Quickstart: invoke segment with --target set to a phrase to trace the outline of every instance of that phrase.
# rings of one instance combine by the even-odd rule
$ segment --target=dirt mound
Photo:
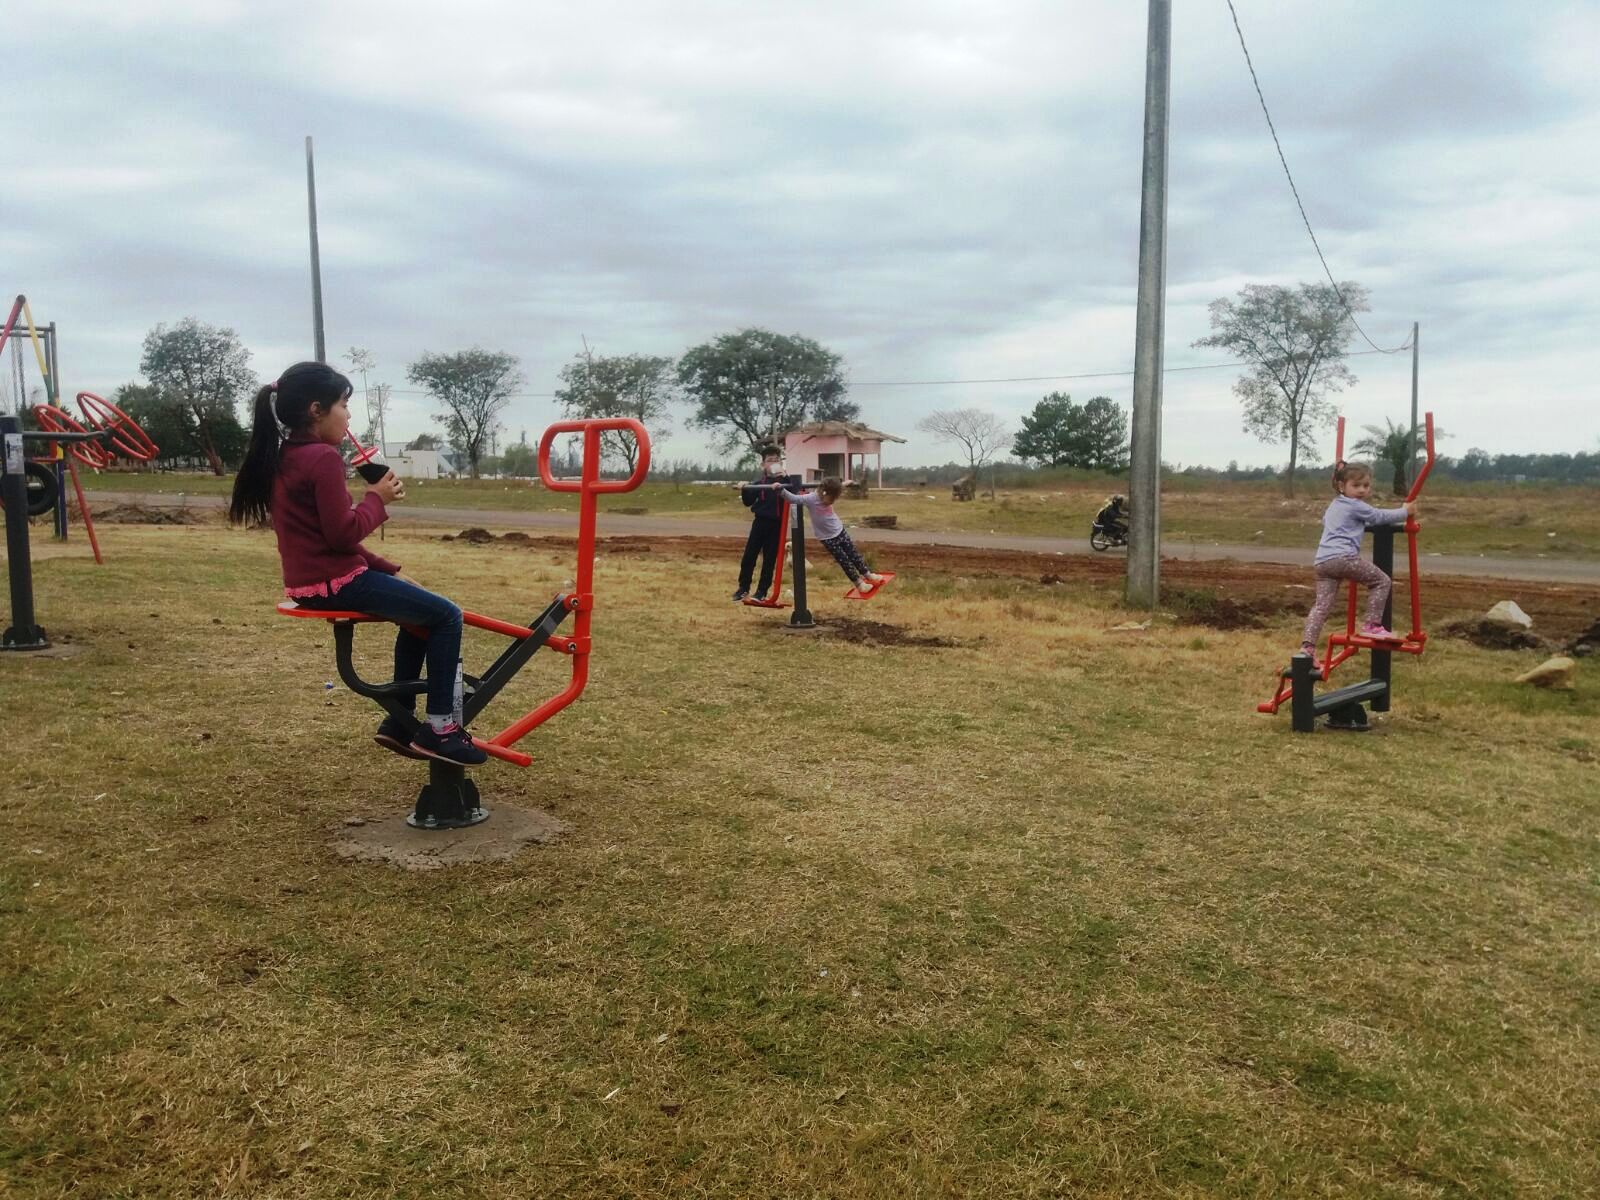
[[[474,544],[485,544],[497,541],[496,536],[486,529],[479,527],[470,527],[455,535],[444,535],[442,541],[462,541]]]
[[[1482,618],[1473,618],[1446,623],[1440,627],[1439,632],[1446,636],[1462,638],[1481,648],[1510,650],[1543,649],[1547,644],[1545,639],[1525,629],[1489,621]]]
[[[1197,625],[1225,631],[1261,628],[1271,619],[1286,611],[1297,611],[1292,601],[1265,599],[1241,600],[1198,589],[1180,589],[1167,596],[1167,603],[1177,616],[1180,624]]]
[[[158,507],[135,504],[119,504],[103,509],[97,509],[91,505],[91,514],[94,522],[110,524],[170,525],[198,525],[211,523],[217,514],[205,510],[176,507]],[[74,503],[69,512],[76,517],[81,517]]]
[[[901,627],[877,621],[844,617],[815,618],[817,627],[828,636],[853,643],[869,645],[939,648],[952,648],[960,645],[956,641],[938,636],[919,634]],[[773,628],[783,628],[775,624]]]

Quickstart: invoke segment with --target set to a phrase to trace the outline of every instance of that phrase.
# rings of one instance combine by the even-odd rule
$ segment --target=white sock
[[[430,713],[426,717],[430,728],[437,734],[442,734],[448,731],[454,724],[453,714],[438,715]]]

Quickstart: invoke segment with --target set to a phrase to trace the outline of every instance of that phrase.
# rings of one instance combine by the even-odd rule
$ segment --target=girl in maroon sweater
[[[285,593],[302,607],[363,612],[397,622],[394,680],[418,681],[427,665],[427,720],[419,725],[388,715],[374,736],[379,745],[408,757],[429,757],[464,765],[483,763],[487,756],[454,720],[454,683],[463,627],[461,610],[449,600],[429,592],[399,574],[400,567],[365,548],[361,541],[387,518],[387,505],[404,497],[403,484],[392,471],[368,489],[359,504],[352,504],[346,485],[346,466],[337,448],[347,434],[351,385],[347,378],[321,362],[297,363],[257,393],[251,440],[233,490],[229,517],[236,522],[273,523],[282,564]],[[409,630],[427,629],[425,639]]]

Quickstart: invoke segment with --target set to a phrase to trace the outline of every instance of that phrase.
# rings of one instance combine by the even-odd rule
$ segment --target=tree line
[[[658,445],[670,436],[674,406],[689,405],[688,424],[707,435],[716,452],[744,461],[797,425],[823,420],[857,421],[841,357],[813,339],[749,327],[689,348],[680,357],[595,354],[587,344],[561,369],[554,395],[564,418],[629,417],[642,423]],[[1246,367],[1232,387],[1240,401],[1244,428],[1266,442],[1288,443],[1287,470],[1260,469],[1283,480],[1291,496],[1304,459],[1317,457],[1319,432],[1333,423],[1332,395],[1357,381],[1344,359],[1369,295],[1360,284],[1250,285],[1209,305],[1212,333],[1193,345],[1223,350]],[[144,339],[140,367],[145,380],[118,388],[114,399],[148,430],[168,465],[203,465],[220,475],[240,457],[248,438],[238,416],[259,384],[236,332],[188,318],[171,327],[158,324]],[[1066,393],[1050,392],[1012,429],[995,413],[974,407],[933,411],[916,426],[936,441],[957,447],[975,479],[988,466],[991,493],[996,462],[1008,454],[1034,466],[1118,473],[1128,466],[1128,413],[1105,395],[1079,403]],[[405,367],[405,377],[431,397],[443,440],[474,478],[488,468],[531,475],[533,448],[515,444],[495,454],[503,413],[525,381],[516,355],[476,347],[452,353],[424,353]],[[1457,460],[1441,459],[1436,471],[1464,480],[1551,479],[1593,483],[1595,455],[1493,455],[1475,447]],[[1351,454],[1372,457],[1397,491],[1404,491],[1417,452],[1409,428],[1388,422],[1352,442]],[[376,365],[368,351],[353,347],[345,357],[360,379],[367,415],[363,441],[382,440],[390,389],[366,380]],[[603,441],[609,459],[631,472],[638,452],[630,435],[608,432]]]

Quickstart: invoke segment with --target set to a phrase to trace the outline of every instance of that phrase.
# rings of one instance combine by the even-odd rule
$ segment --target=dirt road
[[[1122,574],[1123,550],[1094,554],[1085,539],[948,532],[885,530],[856,527],[850,533],[859,542],[896,547],[932,546],[964,549],[1008,551],[1043,556],[1093,556],[1097,573]],[[1563,583],[1600,588],[1600,564],[1556,559],[1501,559],[1472,556],[1427,554],[1420,565],[1425,575]],[[391,513],[391,528],[427,525],[458,529],[474,526],[564,534],[576,529],[576,514],[456,508],[407,508],[402,504]],[[602,503],[598,526],[600,535],[681,538],[745,538],[748,521],[672,516],[627,516],[606,512]],[[1168,542],[1163,548],[1163,563],[1234,561],[1243,564],[1284,564],[1309,569],[1313,547],[1292,548],[1234,544]],[[94,492],[94,504],[120,503],[148,507],[177,506],[171,497],[112,492]],[[193,496],[184,501],[190,508],[222,508],[222,496]],[[1397,544],[1397,578],[1408,574],[1403,541]]]

